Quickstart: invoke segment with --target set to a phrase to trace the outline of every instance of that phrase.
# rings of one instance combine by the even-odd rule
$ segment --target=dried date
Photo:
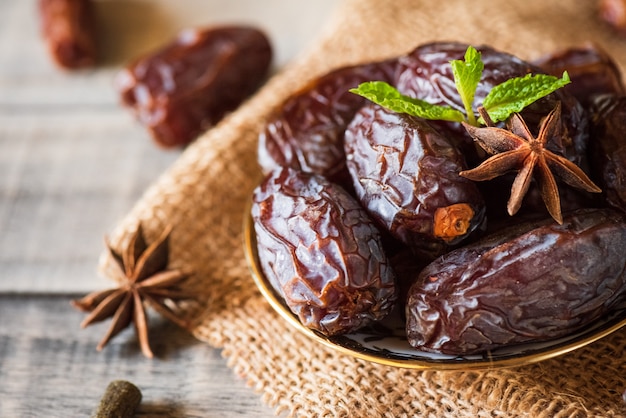
[[[602,96],[596,100],[593,107],[592,130],[592,140],[590,144],[590,152],[592,164],[593,176],[599,183],[603,191],[603,196],[607,204],[626,213],[626,96]]]
[[[485,209],[483,199],[474,182],[459,176],[459,172],[465,168],[463,156],[451,141],[435,129],[425,120],[393,112],[373,104],[367,104],[358,111],[345,133],[345,147],[348,167],[356,194],[371,216],[395,237],[426,257],[435,257],[461,241],[483,225]]]
[[[38,7],[42,34],[50,55],[59,66],[68,69],[91,67],[96,63],[96,38],[93,7],[90,0],[39,0]]]
[[[411,345],[422,350],[455,355],[482,353],[495,348],[526,342],[552,339],[575,332],[610,311],[616,303],[623,301],[626,288],[626,225],[624,217],[611,209],[585,209],[565,216],[563,226],[551,222],[519,225],[466,247],[455,250],[436,260],[423,270],[410,290],[406,308],[407,322],[407,336]]]
[[[233,110],[257,88],[267,75],[272,56],[272,50],[268,38],[260,30],[250,27],[229,26],[204,29],[190,29],[182,31],[176,40],[157,51],[139,59],[120,72],[114,81],[123,103],[133,109],[138,120],[148,128],[157,143],[164,147],[185,146],[200,134],[217,123],[229,112]]]
[[[258,257],[264,275],[304,325],[328,335],[342,334],[383,318],[390,312],[396,299],[395,277],[382,247],[380,234],[367,214],[345,190],[320,176],[308,174],[285,167],[273,172],[254,190],[252,212],[257,239]]]
[[[365,103],[365,99],[349,92],[350,88],[356,87],[363,82],[377,80],[390,82],[395,70],[395,60],[338,68],[312,81],[302,89],[288,98],[269,120],[259,137],[258,148],[258,159],[263,171],[267,173],[278,167],[286,166],[307,172],[324,175],[331,180],[345,185],[349,178],[346,171],[343,138],[346,127],[358,109]]]
[[[538,59],[533,63],[544,71],[555,76],[560,76],[566,70],[573,82],[563,88],[571,94],[587,107],[592,103],[595,97],[606,94],[623,95],[625,91],[620,71],[614,60],[601,48],[591,43],[580,46],[557,51]]]

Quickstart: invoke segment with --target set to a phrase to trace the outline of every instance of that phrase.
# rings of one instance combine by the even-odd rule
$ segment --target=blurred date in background
[[[273,58],[273,50],[269,36],[261,29],[247,24],[213,25],[201,27],[190,27],[180,31],[178,35],[161,46],[132,59],[114,80],[114,87],[119,94],[121,103],[131,109],[136,118],[150,133],[156,144],[164,148],[184,147],[197,138],[200,134],[216,124],[228,113],[234,110],[258,88],[267,79]],[[62,70],[73,70],[99,66],[98,40],[98,8],[91,0],[39,0],[38,7],[42,36],[51,58]]]

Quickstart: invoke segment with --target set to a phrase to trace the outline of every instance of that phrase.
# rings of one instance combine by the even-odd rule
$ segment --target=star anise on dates
[[[516,113],[509,118],[506,129],[490,126],[480,128],[464,123],[464,127],[473,139],[488,153],[493,155],[473,169],[460,172],[461,176],[476,181],[490,180],[510,172],[518,171],[512,186],[507,208],[509,215],[517,213],[534,177],[549,213],[558,223],[562,223],[560,199],[556,181],[554,175],[569,185],[590,192],[597,193],[601,191],[576,164],[546,148],[549,139],[558,139],[562,135],[561,114],[561,106],[558,102],[555,107],[541,122],[538,135],[534,137],[520,115]]]
[[[83,328],[112,316],[112,322],[107,332],[97,347],[99,351],[122,330],[134,322],[141,349],[145,356],[152,358],[153,354],[149,343],[147,318],[144,302],[146,302],[160,314],[180,325],[185,325],[182,321],[167,304],[167,301],[176,301],[193,298],[192,294],[181,289],[180,285],[190,276],[178,269],[167,269],[169,254],[168,242],[172,227],[166,227],[156,241],[148,245],[145,240],[143,230],[140,223],[136,232],[131,238],[127,247],[118,252],[106,240],[107,247],[114,262],[113,269],[116,280],[120,283],[119,287],[91,293],[79,300],[71,301],[75,307],[90,313],[81,324]]]

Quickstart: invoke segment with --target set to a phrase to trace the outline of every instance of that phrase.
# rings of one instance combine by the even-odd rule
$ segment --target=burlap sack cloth
[[[200,303],[184,307],[180,313],[190,320],[189,330],[202,341],[221,349],[235,373],[245,378],[268,405],[276,409],[277,414],[296,416],[370,416],[537,417],[626,416],[626,403],[622,398],[626,385],[626,329],[587,347],[554,359],[514,369],[450,372],[408,370],[373,364],[336,353],[299,334],[274,313],[253,284],[242,249],[242,218],[252,190],[261,177],[256,164],[256,138],[269,112],[289,94],[315,76],[338,66],[399,55],[422,43],[435,40],[457,40],[475,45],[487,44],[530,60],[552,50],[593,40],[606,49],[622,64],[626,63],[626,39],[619,39],[597,18],[595,0],[443,0],[344,0],[314,43],[242,107],[184,151],[171,168],[158,179],[112,233],[113,244],[121,245],[141,220],[149,239],[153,239],[168,222],[174,225],[171,241],[171,265],[195,271],[188,286],[198,291]],[[99,268],[105,270],[109,260],[103,255]]]

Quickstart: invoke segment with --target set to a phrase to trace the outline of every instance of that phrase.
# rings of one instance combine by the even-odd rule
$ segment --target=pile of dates
[[[261,271],[303,325],[329,336],[348,333],[386,317],[394,308],[402,311],[409,343],[418,350],[455,355],[483,353],[504,346],[557,338],[580,330],[620,306],[626,294],[626,110],[626,95],[618,68],[608,55],[591,44],[561,51],[531,63],[487,46],[478,47],[485,67],[474,101],[479,105],[494,85],[530,73],[561,74],[566,69],[573,82],[525,108],[520,114],[535,134],[543,118],[560,102],[562,110],[561,135],[546,147],[580,166],[602,189],[601,195],[584,193],[558,182],[564,221],[560,225],[548,215],[536,185],[532,184],[519,213],[510,217],[505,210],[514,174],[479,183],[460,176],[459,172],[475,167],[487,158],[459,123],[427,120],[390,111],[348,91],[362,82],[380,80],[395,86],[402,94],[462,110],[463,105],[455,86],[450,61],[462,59],[468,45],[452,42],[425,44],[402,56],[389,60],[340,68],[318,78],[288,98],[270,118],[259,138],[258,159],[266,177],[253,192],[252,214]]]

